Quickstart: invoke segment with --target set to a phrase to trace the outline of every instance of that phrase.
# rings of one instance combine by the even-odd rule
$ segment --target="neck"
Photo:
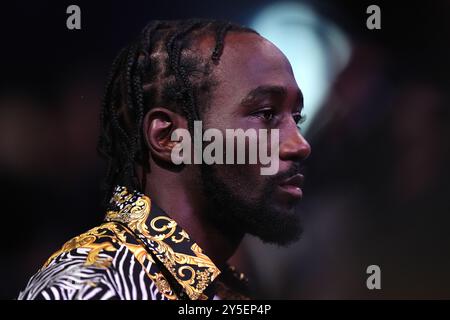
[[[169,172],[165,171],[163,177],[158,170],[154,170],[147,175],[147,180],[145,194],[149,196],[152,200],[184,229],[185,229],[197,244],[203,249],[205,254],[209,256],[220,269],[234,253],[242,240],[244,234],[226,230],[213,223],[209,217],[214,212],[208,212],[207,204],[202,188],[197,181],[190,181],[185,177],[180,177],[182,173]],[[157,185],[153,182],[158,181]]]

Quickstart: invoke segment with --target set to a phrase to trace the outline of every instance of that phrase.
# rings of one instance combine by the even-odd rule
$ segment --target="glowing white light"
[[[329,21],[317,14],[312,8],[305,4],[290,2],[272,4],[265,8],[255,16],[249,25],[263,36],[275,44],[287,57],[291,63],[295,77],[303,93],[305,101],[304,113],[307,117],[307,121],[301,126],[305,132],[320,107],[338,73],[344,68],[350,58],[351,48],[349,41],[339,29]]]

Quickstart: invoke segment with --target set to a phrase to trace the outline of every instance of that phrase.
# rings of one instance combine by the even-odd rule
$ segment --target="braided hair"
[[[152,21],[143,29],[137,39],[121,50],[115,59],[108,79],[102,105],[100,135],[97,148],[98,152],[107,161],[107,172],[102,186],[107,201],[115,185],[120,184],[131,190],[145,191],[145,179],[139,181],[135,164],[140,164],[148,173],[149,169],[148,152],[142,128],[144,115],[154,106],[164,106],[186,117],[190,129],[192,132],[194,120],[201,120],[201,112],[207,108],[211,91],[216,84],[211,74],[211,69],[218,64],[223,50],[225,37],[228,31],[257,33],[254,30],[225,21],[194,19],[189,20]],[[211,56],[204,58],[199,52],[195,42],[205,36],[213,36],[215,40],[215,47],[211,49]]]

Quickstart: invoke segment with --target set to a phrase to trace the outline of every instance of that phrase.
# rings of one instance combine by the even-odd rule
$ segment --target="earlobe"
[[[165,108],[154,108],[148,112],[144,118],[143,127],[145,140],[151,156],[161,161],[167,162],[171,162],[171,153],[177,142],[171,140],[172,133],[179,128],[185,128],[187,124],[184,118],[180,115]]]

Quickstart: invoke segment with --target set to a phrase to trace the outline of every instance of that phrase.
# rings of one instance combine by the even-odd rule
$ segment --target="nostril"
[[[308,158],[311,152],[311,147],[307,140],[298,132],[295,134],[291,135],[291,138],[284,141],[280,146],[280,159],[285,160],[304,160]]]
[[[302,145],[304,155],[304,159],[308,158],[310,156],[311,152],[311,147],[309,143],[305,140],[304,139],[303,147]]]

